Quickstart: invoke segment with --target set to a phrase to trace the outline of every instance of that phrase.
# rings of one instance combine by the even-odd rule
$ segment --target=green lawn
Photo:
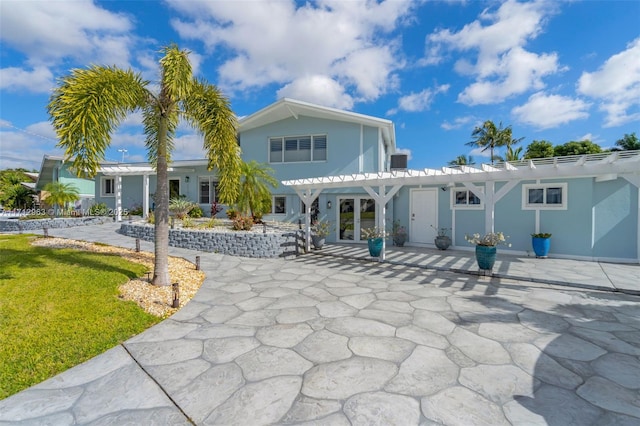
[[[117,289],[119,285],[144,274],[145,266],[125,260],[117,256],[65,249],[55,249],[30,246],[29,241],[36,237],[24,235],[0,235],[0,399],[40,382],[99,354],[162,320],[145,312],[134,303],[119,300]]]

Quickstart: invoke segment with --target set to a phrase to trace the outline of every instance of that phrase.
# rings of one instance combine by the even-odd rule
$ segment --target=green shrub
[[[139,216],[143,216],[143,208],[142,206],[138,204],[135,204],[129,209],[128,214],[130,215]]]
[[[210,218],[208,221],[201,225],[203,228],[210,229],[215,228],[213,227],[217,226],[217,220],[214,218]]]
[[[169,204],[169,210],[179,219],[184,219],[187,215],[196,205],[196,204],[192,202],[185,197],[181,196],[182,197],[170,199]]]
[[[233,220],[240,216],[240,212],[235,209],[231,208],[230,208],[226,210],[226,214],[229,219],[232,220]]]
[[[232,221],[232,229],[235,230],[251,230],[254,224],[253,218],[248,216],[243,216],[237,215]]]
[[[188,216],[187,216],[182,219],[182,227],[185,228],[193,228],[196,226],[192,218]]]
[[[109,211],[107,207],[106,203],[99,203],[92,205],[89,209],[89,215],[92,216],[107,216]]]
[[[205,214],[199,205],[194,205],[194,207],[189,211],[188,216],[192,218],[200,218]]]

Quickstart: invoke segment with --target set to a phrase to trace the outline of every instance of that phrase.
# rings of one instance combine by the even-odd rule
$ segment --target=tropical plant
[[[507,144],[505,157],[504,157],[497,155],[496,158],[497,159],[504,162],[512,162],[521,161],[522,157],[522,153],[523,147],[518,147],[518,148],[514,150],[512,146]]]
[[[472,235],[465,235],[465,240],[472,244],[476,245],[485,246],[490,246],[492,247],[501,244],[507,245],[510,248],[511,244],[506,242],[506,239],[510,237],[504,235],[502,232],[492,232],[486,234],[482,236],[480,234],[476,233]]]
[[[251,230],[254,224],[253,217],[247,216],[238,215],[232,219],[232,229],[237,231],[241,230],[245,230],[247,231]]]
[[[520,142],[524,138],[513,139],[511,125],[503,129],[501,121],[498,127],[490,120],[487,120],[480,126],[475,127],[472,133],[472,140],[465,145],[481,148],[482,153],[488,149],[490,150],[491,163],[493,163],[494,159],[494,150],[500,147],[514,145]]]
[[[327,237],[331,232],[332,227],[330,222],[321,220],[313,222],[311,226],[311,231],[312,235],[323,238]]]
[[[203,210],[202,209],[199,205],[195,204],[194,204],[192,209],[189,211],[188,216],[192,218],[201,218],[204,214]]]
[[[270,187],[277,187],[278,182],[273,176],[273,169],[252,159],[250,162],[243,162],[241,165],[241,172],[238,198],[236,204],[238,211],[244,215],[253,217],[260,216],[270,211],[271,207],[271,192]]]
[[[95,175],[111,141],[111,134],[128,114],[137,110],[142,110],[148,156],[157,173],[157,186],[155,194],[155,260],[153,284],[165,286],[170,284],[168,268],[169,196],[168,166],[174,146],[173,141],[180,118],[203,134],[203,145],[207,156],[209,169],[217,168],[219,179],[219,197],[222,202],[233,202],[237,196],[240,167],[239,149],[236,138],[237,122],[228,101],[216,87],[193,77],[191,65],[188,59],[188,51],[179,49],[175,44],[162,49],[163,56],[160,60],[160,82],[156,85],[142,79],[139,73],[114,67],[92,66],[86,69],[76,69],[60,81],[60,85],[54,89],[48,109],[59,140],[58,146],[64,149],[66,159],[73,158],[72,167],[78,174],[85,172],[91,177]]]
[[[392,223],[391,235],[394,236],[407,236],[407,231],[405,227],[401,224],[400,220],[394,220]]]
[[[612,151],[629,150],[640,150],[640,141],[636,135],[634,131],[633,133],[629,134],[625,134],[623,138],[619,139],[615,144],[617,147],[612,149]]]
[[[47,204],[56,208],[56,215],[59,207],[65,210],[67,207],[68,203],[80,200],[79,191],[72,183],[50,182],[44,186],[43,190],[48,193],[46,199],[44,200]]]
[[[186,198],[187,197],[181,196],[183,197],[174,198],[170,199],[169,204],[169,211],[173,213],[178,219],[184,219],[189,213],[196,205],[196,204]]]
[[[547,158],[554,156],[554,148],[552,143],[548,141],[542,140],[535,140],[528,145],[524,155],[524,159]]]
[[[34,191],[22,185],[22,182],[26,182],[30,180],[23,169],[9,169],[7,170],[0,171],[0,205],[1,205],[8,209],[21,208],[25,209],[31,207],[33,204]]]
[[[448,236],[448,231],[452,230],[450,229],[452,228],[440,227],[436,227],[432,225],[430,225],[432,228],[436,230],[438,238],[439,237],[443,237]]]
[[[371,227],[369,228],[361,228],[361,236],[365,239],[369,240],[370,239],[385,238],[389,236],[389,233],[383,228],[375,227]]]
[[[550,233],[533,233],[530,235],[534,238],[549,238],[553,235]]]
[[[196,227],[196,225],[194,221],[191,217],[187,216],[186,216],[182,218],[182,227],[185,228],[192,228]]]
[[[98,203],[91,206],[90,205],[89,211],[89,215],[92,216],[107,216],[109,211],[107,206],[106,203]]]
[[[453,166],[470,165],[474,165],[475,163],[473,156],[469,155],[470,156],[460,155],[455,159],[448,162],[448,165]]]

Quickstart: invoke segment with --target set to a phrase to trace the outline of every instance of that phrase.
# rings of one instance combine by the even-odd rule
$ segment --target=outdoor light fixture
[[[332,207],[332,203],[331,201],[327,201],[327,209],[331,209]]]
[[[185,182],[189,183],[188,182],[190,181],[190,177],[188,176],[185,177]]]

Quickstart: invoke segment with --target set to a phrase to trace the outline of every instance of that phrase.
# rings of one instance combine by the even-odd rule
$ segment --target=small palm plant
[[[68,203],[74,202],[80,199],[79,191],[73,184],[69,183],[65,184],[60,182],[49,182],[44,186],[43,190],[49,194],[45,200],[47,204],[55,207],[56,215],[58,214],[58,208],[62,208],[63,211],[67,209]]]

